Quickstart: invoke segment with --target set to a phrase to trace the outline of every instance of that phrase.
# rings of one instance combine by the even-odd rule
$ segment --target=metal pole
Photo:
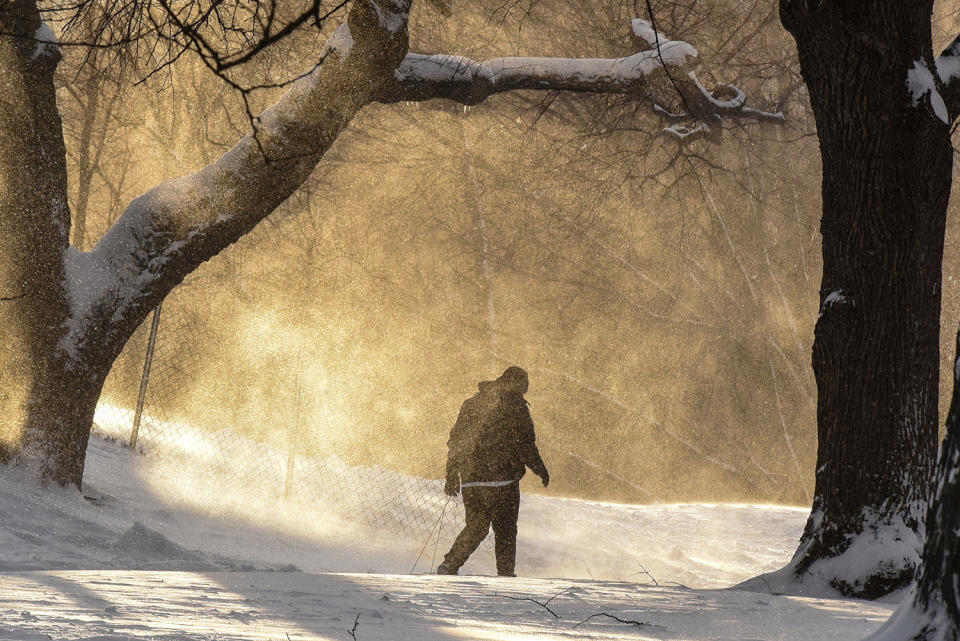
[[[301,394],[301,385],[302,385],[300,368],[302,361],[302,351],[298,356],[297,362],[295,404],[295,410],[293,427],[288,432],[288,453],[284,496],[289,497],[292,490],[296,448],[295,438],[297,429],[299,425],[299,417]]]
[[[135,450],[137,442],[139,429],[147,390],[158,330],[162,304],[157,305],[153,312],[152,322],[139,392],[130,441],[130,447]]]

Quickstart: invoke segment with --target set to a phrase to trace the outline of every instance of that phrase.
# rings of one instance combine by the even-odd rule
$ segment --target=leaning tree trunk
[[[801,581],[824,579],[845,595],[874,598],[911,583],[916,566],[937,443],[939,340],[942,252],[953,159],[948,126],[909,94],[906,77],[919,57],[932,65],[931,3],[781,0],[781,20],[797,41],[802,71],[816,118],[823,168],[823,275],[812,362],[818,387],[818,454],[814,505],[791,568]],[[865,571],[851,571],[849,562],[866,546],[889,552]]]
[[[947,433],[942,445],[935,478],[934,491],[926,517],[927,534],[921,559],[922,564],[912,591],[883,627],[870,637],[867,641],[956,641],[960,636],[960,332],[958,330],[954,371],[954,389],[947,421]]]

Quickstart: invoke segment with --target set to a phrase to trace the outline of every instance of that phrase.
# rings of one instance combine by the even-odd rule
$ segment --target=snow
[[[899,641],[915,639],[918,632],[925,631],[927,635],[924,641],[956,641],[955,628],[949,621],[946,608],[941,605],[932,612],[922,612],[915,604],[915,594],[912,590],[886,623],[864,641]]]
[[[69,247],[64,254],[64,285],[70,309],[70,313],[67,320],[67,330],[58,347],[66,354],[69,362],[75,362],[79,356],[80,343],[86,331],[86,324],[93,313],[95,305],[105,300],[105,294],[114,284],[114,278],[108,264],[97,254],[90,252],[83,252],[73,247]]]
[[[663,56],[664,63],[675,65],[684,65],[686,57],[695,57],[699,54],[694,47],[685,42],[668,39],[654,30],[651,23],[645,20],[637,18],[631,21],[631,25],[634,35],[644,41],[651,49],[656,50],[659,46],[659,54]]]
[[[32,36],[35,43],[34,51],[32,55],[33,60],[58,52],[58,41],[52,29],[46,22],[41,20],[39,25]]]
[[[944,84],[948,84],[960,77],[960,55],[953,53],[950,53],[939,56],[935,63],[938,76]]]
[[[437,83],[446,82],[470,82],[482,79],[494,85],[511,83],[519,79],[543,77],[553,77],[588,83],[596,83],[601,81],[627,83],[645,77],[661,66],[655,52],[642,51],[625,58],[611,59],[588,58],[576,59],[521,57],[509,57],[480,62],[461,56],[451,55],[431,55],[408,53],[393,75],[400,83],[407,79]]]
[[[851,588],[862,589],[868,577],[883,569],[896,573],[905,567],[916,567],[919,563],[922,544],[913,530],[899,517],[892,519],[882,517],[873,510],[865,509],[862,519],[866,525],[861,533],[851,538],[847,549],[838,556],[817,561],[797,580],[793,570],[805,551],[802,547],[790,563],[779,570],[752,578],[739,586],[745,589],[760,590],[766,589],[771,592],[816,596],[835,593],[832,581],[842,581]],[[894,604],[903,599],[905,589],[884,597],[883,601]],[[816,521],[823,520],[822,512],[817,512],[813,517]],[[923,511],[924,505],[917,504],[914,509]],[[819,527],[815,522],[814,529]]]
[[[739,109],[743,107],[746,101],[746,94],[739,88],[732,85],[724,85],[734,93],[733,97],[727,100],[720,100],[714,97],[712,93],[701,83],[695,73],[692,71],[687,74],[691,81],[701,93],[711,104],[720,109]]]
[[[855,301],[848,293],[841,289],[837,289],[830,292],[823,300],[818,317],[822,317],[831,307],[838,305],[855,305]]]
[[[377,14],[378,20],[383,28],[391,33],[396,33],[405,28],[407,24],[409,7],[410,5],[409,0],[373,0],[370,4],[374,9]],[[381,6],[388,2],[392,7]]]
[[[350,55],[354,44],[354,39],[347,22],[343,22],[334,32],[334,33],[328,41],[326,47],[327,51],[336,51],[341,61],[345,61]]]
[[[684,639],[694,641],[745,639],[860,639],[879,627],[892,611],[892,605],[814,597],[786,597],[720,588],[782,564],[793,550],[807,511],[777,506],[725,505],[623,505],[524,494],[520,520],[518,579],[492,578],[492,550],[482,546],[457,578],[410,574],[414,559],[425,548],[419,569],[436,564],[454,532],[450,526],[435,544],[345,519],[336,506],[318,502],[316,495],[256,497],[252,488],[204,477],[188,462],[182,457],[142,456],[108,438],[91,437],[84,491],[37,487],[15,468],[0,467],[0,639],[58,639],[110,640],[159,639],[182,641],[347,639],[352,631],[358,639]]]
[[[919,105],[925,96],[929,95],[930,101],[930,106],[937,118],[946,124],[950,123],[948,111],[942,97],[937,88],[933,73],[923,61],[915,61],[914,66],[907,72],[907,85],[913,107]],[[945,64],[945,70],[949,70],[950,65]]]
[[[682,140],[682,139],[702,133],[707,133],[711,130],[705,123],[701,123],[694,127],[693,128],[678,124],[671,125],[664,128],[664,131]]]

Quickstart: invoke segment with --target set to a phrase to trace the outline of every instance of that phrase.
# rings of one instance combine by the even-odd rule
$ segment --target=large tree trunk
[[[790,569],[800,581],[825,580],[845,595],[874,598],[909,584],[916,567],[937,444],[939,328],[942,254],[952,161],[948,125],[909,93],[906,77],[919,57],[932,65],[931,3],[890,1],[875,3],[781,0],[781,20],[795,37],[817,124],[823,167],[823,275],[812,362],[818,386],[818,454],[814,506]],[[850,562],[868,546],[885,551],[869,568],[852,570]]]
[[[56,47],[43,42],[46,35],[34,4],[19,1],[10,5],[0,19],[0,31],[34,37],[7,37],[0,39],[0,149],[0,286],[0,460],[17,459],[33,467],[42,478],[79,483],[90,420],[99,389],[94,371],[80,372],[60,345],[67,329],[69,309],[63,275],[69,220],[66,198],[66,171],[60,119],[56,108],[53,75],[59,56]],[[75,390],[95,386],[91,404],[89,395],[84,403]]]

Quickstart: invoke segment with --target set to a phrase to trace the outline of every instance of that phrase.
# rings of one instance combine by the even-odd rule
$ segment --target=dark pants
[[[514,576],[516,553],[517,524],[520,500],[519,481],[503,487],[465,487],[462,492],[467,523],[454,542],[449,552],[445,555],[444,564],[454,571],[458,570],[486,537],[492,524],[495,538],[495,549],[497,572],[499,576]]]

